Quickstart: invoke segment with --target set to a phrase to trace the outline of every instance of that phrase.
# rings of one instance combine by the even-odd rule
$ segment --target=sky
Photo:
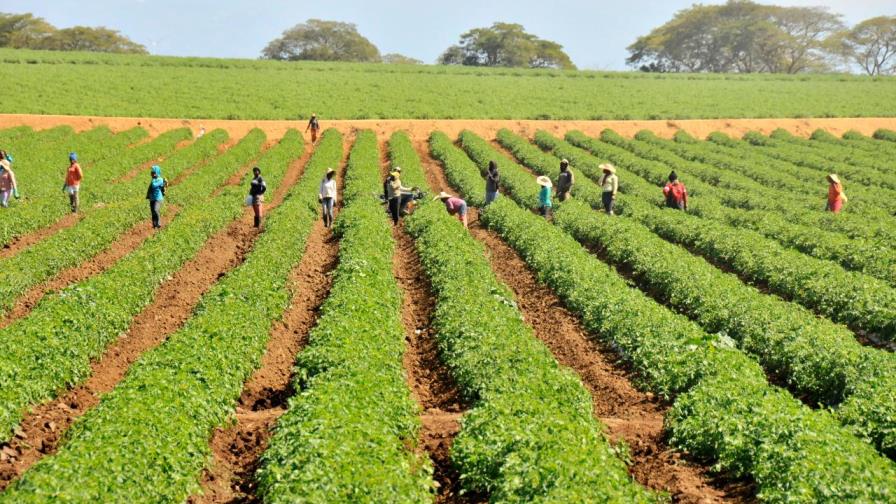
[[[161,55],[257,58],[265,45],[288,28],[312,18],[351,22],[385,54],[396,52],[431,63],[448,47],[457,42],[460,34],[472,28],[488,26],[496,21],[517,22],[537,36],[562,44],[574,63],[582,69],[625,70],[626,46],[671,18],[675,12],[696,2],[689,0],[453,0],[449,2],[432,2],[421,0],[0,0],[0,12],[32,12],[60,28],[76,25],[105,26],[115,29],[147,47],[151,53]],[[782,0],[761,2],[781,5],[824,6],[839,14],[850,24],[879,15],[896,15],[896,0]]]

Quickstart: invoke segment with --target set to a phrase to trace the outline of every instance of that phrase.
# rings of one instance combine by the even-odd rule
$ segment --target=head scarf
[[[75,152],[71,152],[69,155],[69,160],[72,162],[77,162],[78,158],[76,153]]]
[[[161,170],[160,166],[156,165],[153,165],[151,168],[151,174],[161,177]]]

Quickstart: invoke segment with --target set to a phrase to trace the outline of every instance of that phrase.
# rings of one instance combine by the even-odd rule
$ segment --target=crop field
[[[101,124],[89,129],[19,127],[0,129],[0,146],[11,153],[21,195],[0,213],[0,503],[87,502],[876,502],[896,502],[896,190],[896,132],[796,135],[785,130],[696,138],[681,130],[669,139],[645,130],[636,134],[498,130],[495,134],[327,129],[314,145],[295,129],[274,137],[261,128],[235,137],[218,128],[196,138],[188,127],[153,133],[140,127],[118,131]],[[402,183],[426,193],[394,227],[379,197],[385,175],[400,167]],[[538,175],[557,178],[563,157],[577,176],[570,200],[555,203],[552,219],[538,216]],[[160,230],[150,229],[145,197],[148,167],[157,163],[169,181]],[[85,173],[79,213],[72,214],[59,186],[69,151],[77,151]],[[255,229],[244,201],[253,166],[260,167],[268,187],[263,225]],[[331,167],[337,172],[337,219],[331,230],[320,222],[319,183]],[[688,212],[664,208],[661,187],[674,169],[690,190]],[[621,182],[615,217],[602,212],[601,163],[615,164]],[[842,176],[850,199],[840,215],[823,212],[828,172]],[[443,191],[459,195],[470,207],[468,229],[431,196]],[[486,206],[484,174],[491,160],[499,165],[501,196]],[[87,65],[80,61],[35,64],[38,70]]]
[[[439,66],[260,61],[54,52],[0,49],[0,79],[3,83],[2,110],[6,113],[221,119],[306,119],[313,111],[328,119],[543,119],[566,120],[810,117],[896,117],[896,77],[873,78],[845,75],[724,75],[474,68]]]

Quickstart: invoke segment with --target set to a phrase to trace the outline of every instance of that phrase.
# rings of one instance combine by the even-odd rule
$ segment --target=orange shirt
[[[83,178],[81,169],[78,163],[72,163],[68,169],[66,177],[65,184],[69,186],[79,186],[80,182]]]
[[[828,203],[831,205],[842,199],[843,189],[842,184],[829,184]]]

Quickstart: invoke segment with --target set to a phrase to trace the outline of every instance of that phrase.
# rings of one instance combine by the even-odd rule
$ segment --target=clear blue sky
[[[486,26],[497,20],[519,23],[535,35],[561,43],[580,68],[615,70],[625,69],[626,47],[642,34],[670,19],[675,12],[696,2],[685,0],[459,0],[432,3],[423,0],[102,0],[0,0],[0,12],[32,12],[59,27],[76,25],[105,26],[116,29],[148,48],[154,54],[170,55],[257,58],[264,46],[284,30],[310,18],[346,21],[357,24],[360,32],[378,46],[383,53],[397,52],[432,63],[445,48],[456,42],[461,33],[473,27]],[[876,15],[896,15],[896,0],[762,0],[781,5],[824,5],[841,14],[851,24]]]

